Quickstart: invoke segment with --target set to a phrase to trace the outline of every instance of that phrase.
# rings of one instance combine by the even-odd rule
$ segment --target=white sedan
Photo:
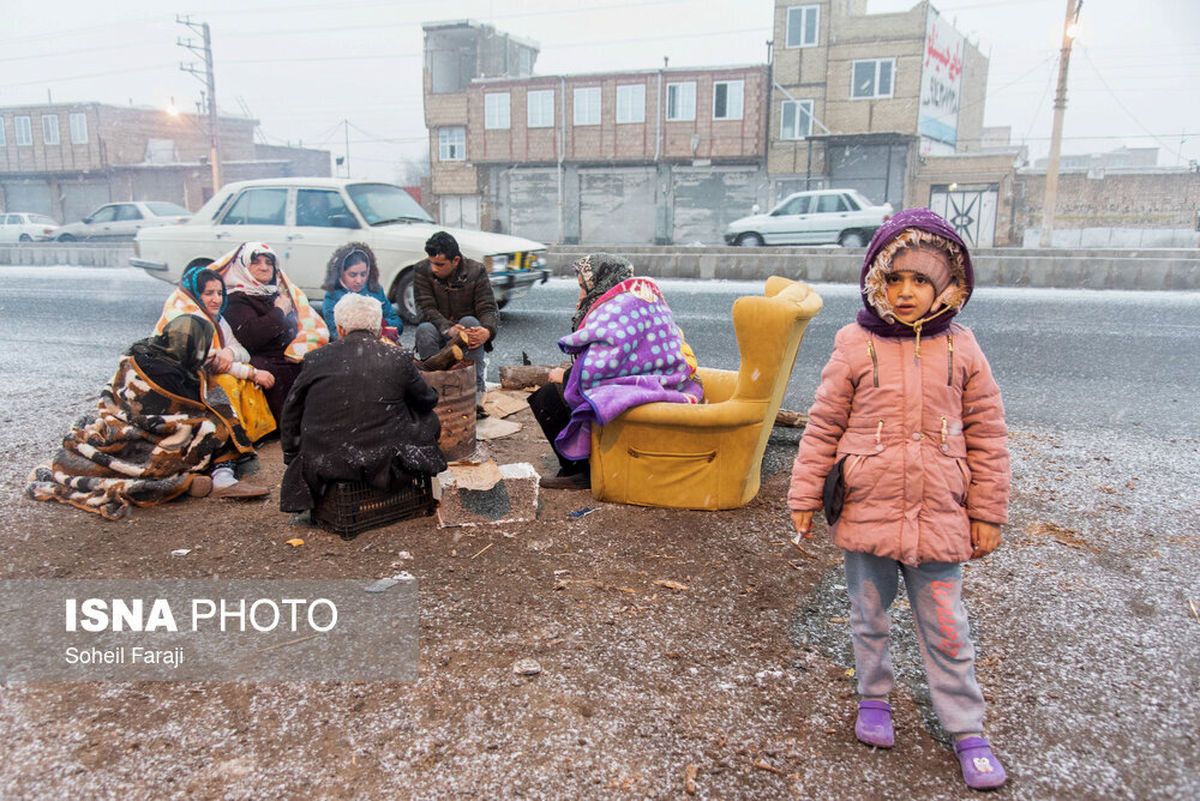
[[[187,268],[208,264],[243,241],[265,241],[280,254],[282,270],[314,301],[322,300],[327,264],[335,249],[350,241],[368,243],[377,257],[382,288],[408,322],[418,319],[413,290],[413,266],[426,258],[423,245],[432,234],[442,229],[455,237],[464,256],[484,263],[499,306],[527,292],[533,284],[546,282],[551,274],[545,263],[545,244],[518,237],[439,226],[403,188],[385,183],[334,178],[283,178],[250,180],[225,185],[183,225],[139,231],[130,263],[165,281],[176,283]]]
[[[58,227],[58,223],[53,219],[43,214],[31,213],[0,213],[0,243],[43,241],[51,239]]]
[[[176,225],[188,221],[191,212],[178,204],[161,201],[132,201],[111,203],[103,205],[81,220],[61,226],[54,236],[59,241],[106,239],[132,239],[141,229],[149,227]]]
[[[742,218],[730,223],[724,235],[727,244],[740,246],[828,244],[836,243],[845,247],[861,247],[867,244],[878,228],[891,216],[893,209],[889,202],[877,206],[860,193],[852,189],[831,189],[800,192],[788,196],[769,212]]]

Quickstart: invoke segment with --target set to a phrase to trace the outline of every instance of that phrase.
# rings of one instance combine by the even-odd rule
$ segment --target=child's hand
[[[1001,527],[997,524],[979,520],[972,520],[970,530],[971,541],[974,548],[972,558],[980,558],[993,552],[1001,543]]]
[[[801,535],[806,539],[812,539],[814,535],[811,532],[812,526],[813,510],[799,511],[792,512],[791,517],[797,535],[796,542]]]

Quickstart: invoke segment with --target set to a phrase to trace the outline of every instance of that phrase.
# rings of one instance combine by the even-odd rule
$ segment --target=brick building
[[[195,210],[213,194],[208,118],[185,113],[173,117],[161,110],[90,103],[3,107],[0,111],[0,210],[42,212],[65,222],[77,220],[101,204],[121,200],[158,200],[175,202]],[[219,119],[223,181],[290,175],[330,176],[329,151],[259,145],[254,142],[255,119],[224,117]]]
[[[430,139],[433,190],[441,222],[514,233],[555,242],[662,243],[708,239],[757,200],[764,186],[765,113],[766,67],[761,65],[617,72],[555,76],[531,74],[538,48],[473,22],[426,24],[425,110]]]

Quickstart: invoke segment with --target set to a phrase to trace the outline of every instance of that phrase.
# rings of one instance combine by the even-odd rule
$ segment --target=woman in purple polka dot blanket
[[[564,468],[558,476],[544,478],[541,485],[554,488],[585,488],[590,485],[586,473],[592,423],[607,424],[630,407],[653,402],[699,403],[704,391],[695,377],[697,363],[657,285],[649,279],[633,276],[632,264],[622,257],[598,253],[587,255],[573,265],[581,289],[573,324],[573,333],[559,340],[559,347],[574,358],[574,366],[564,375],[561,398],[566,408],[556,415],[546,415],[546,406],[555,404],[548,387],[541,397],[529,399]],[[570,418],[562,422],[568,409]]]

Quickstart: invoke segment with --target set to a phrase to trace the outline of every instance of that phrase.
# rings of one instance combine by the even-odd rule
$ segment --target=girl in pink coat
[[[794,465],[788,499],[796,532],[810,537],[814,512],[825,506],[835,544],[842,548],[851,610],[851,630],[860,700],[855,735],[868,746],[891,747],[894,739],[888,696],[894,683],[888,645],[889,609],[903,574],[933,703],[944,730],[952,735],[965,782],[975,790],[999,787],[1006,774],[983,735],[984,699],[974,676],[974,651],[961,595],[961,562],[988,554],[1000,544],[1000,525],[1007,522],[1010,476],[1003,405],[989,365],[970,330],[951,320],[969,299],[975,281],[967,248],[952,226],[928,209],[908,209],[894,216],[877,231],[868,250],[860,280],[864,305],[855,322],[837,332],[833,354],[824,369]]]

